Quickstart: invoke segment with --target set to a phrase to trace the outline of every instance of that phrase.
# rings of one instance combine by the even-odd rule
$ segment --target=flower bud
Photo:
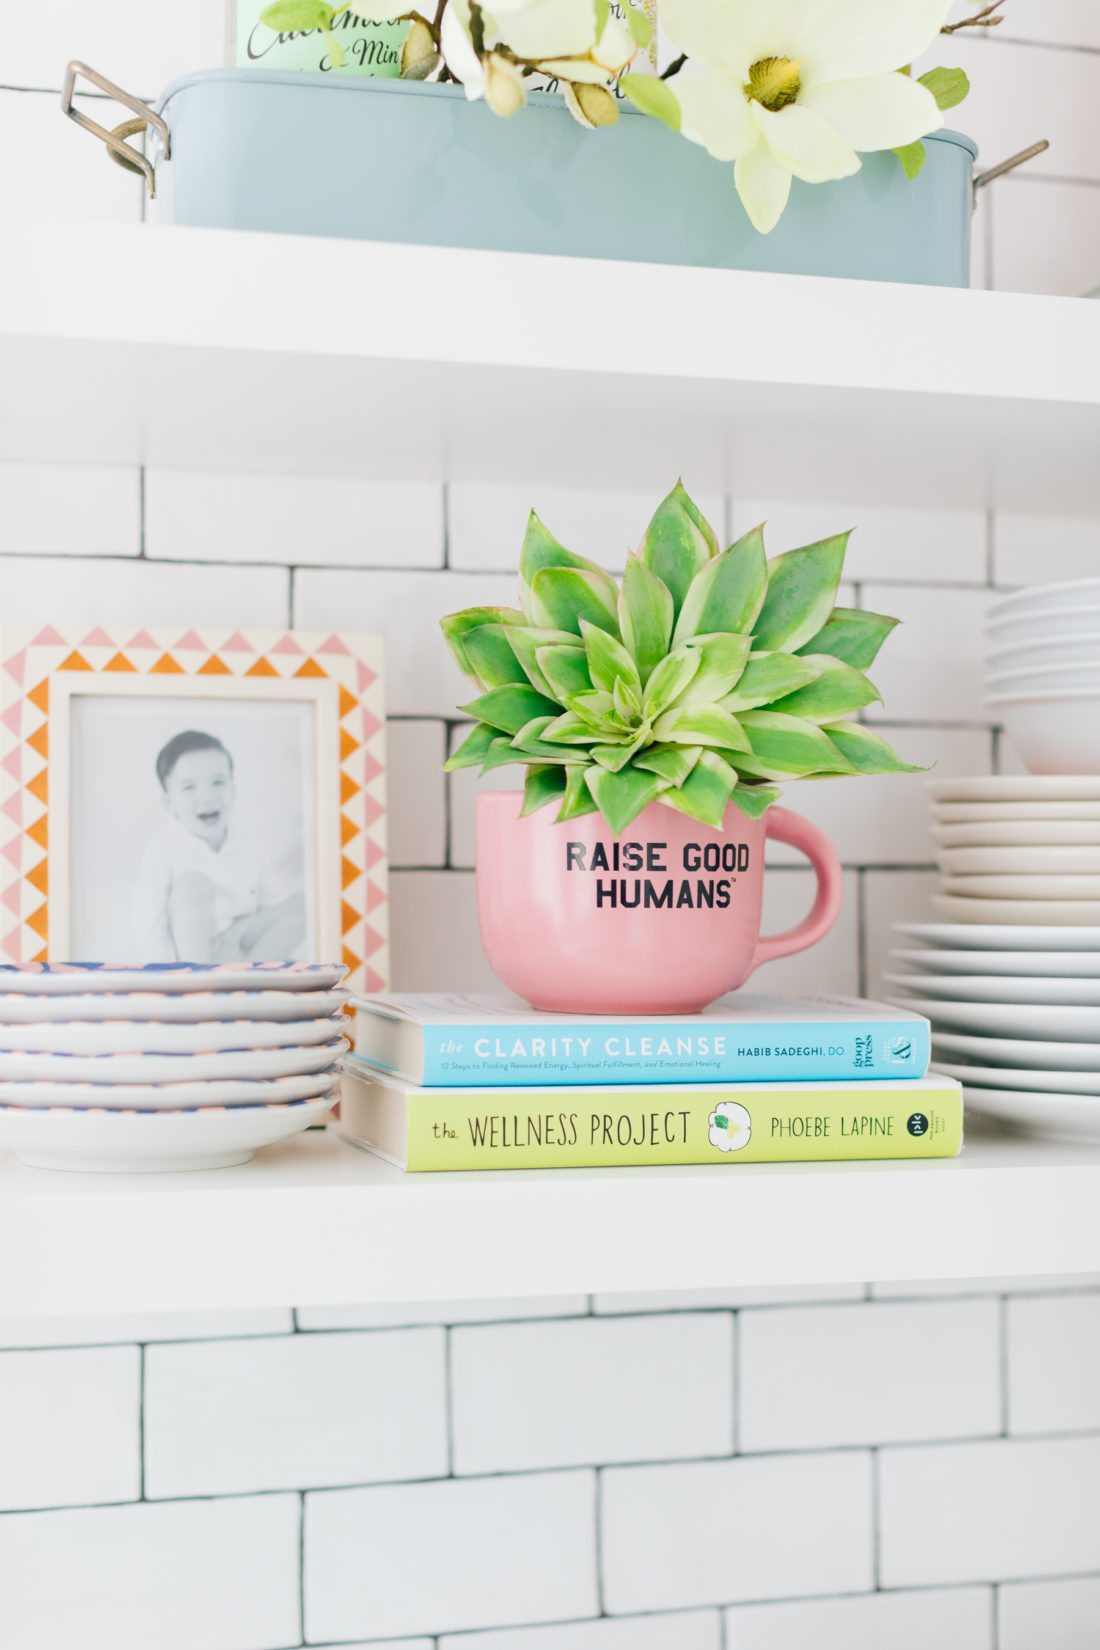
[[[526,103],[526,90],[523,78],[518,68],[494,51],[483,58],[484,90],[485,100],[494,113],[506,117],[513,115]]]
[[[423,19],[415,18],[411,23],[400,52],[400,73],[402,78],[417,80],[425,79],[435,70],[441,60],[431,29]]]
[[[565,82],[564,87],[565,103],[576,120],[588,129],[592,129],[613,124],[619,119],[615,97],[605,88],[596,84],[581,82],[577,83]]]

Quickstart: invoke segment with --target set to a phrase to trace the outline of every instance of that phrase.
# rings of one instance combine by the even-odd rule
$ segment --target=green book
[[[339,1129],[350,1141],[409,1171],[740,1163],[954,1157],[961,1148],[963,1123],[962,1089],[955,1080],[935,1076],[911,1080],[803,1083],[425,1088],[368,1070],[360,1063],[344,1071]]]

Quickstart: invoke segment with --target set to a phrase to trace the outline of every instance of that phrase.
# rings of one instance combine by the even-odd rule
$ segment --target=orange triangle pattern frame
[[[50,725],[63,696],[50,692],[57,678],[79,672],[83,692],[100,673],[140,698],[142,676],[169,677],[186,698],[226,689],[227,678],[261,678],[276,699],[279,681],[294,678],[333,682],[332,712],[337,724],[331,746],[338,749],[339,841],[318,845],[322,868],[322,899],[354,990],[379,991],[389,984],[386,776],[382,649],[380,638],[358,635],[169,627],[113,629],[90,623],[78,627],[0,625],[0,909],[0,963],[63,962],[50,931],[50,906],[66,868],[51,865],[50,761],[68,760],[67,731]]]

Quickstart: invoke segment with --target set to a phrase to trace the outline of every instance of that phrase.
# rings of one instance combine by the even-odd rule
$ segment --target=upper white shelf
[[[67,224],[4,223],[0,282],[0,458],[270,472],[491,479],[644,491],[683,468],[698,489],[1089,513],[1100,510],[1100,305],[1075,300],[577,259],[175,228],[83,224],[78,241]]]
[[[770,1284],[1100,1272],[1100,1149],[975,1136],[960,1158],[948,1162],[714,1166],[670,1169],[502,1172],[407,1176],[328,1133],[314,1132],[235,1169],[193,1174],[113,1176],[52,1173],[24,1167],[0,1153],[0,1316],[492,1297]]]

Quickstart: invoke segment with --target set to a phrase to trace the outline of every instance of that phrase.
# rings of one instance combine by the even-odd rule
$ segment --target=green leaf
[[[569,633],[547,628],[509,625],[507,629],[508,638],[515,654],[529,681],[539,691],[555,697],[555,691],[539,665],[537,656],[540,649],[556,645],[566,645],[577,646],[577,638]]]
[[[593,731],[591,726],[574,713],[567,710],[563,715],[552,721],[544,728],[540,736],[545,741],[551,743],[580,744],[597,742],[602,736]]]
[[[614,636],[618,635],[617,609],[618,593],[615,583],[601,570],[590,571],[567,567],[548,567],[536,572],[531,584],[531,603],[533,622],[579,636],[581,618]]]
[[[491,690],[461,709],[466,714],[511,735],[518,733],[533,718],[546,715],[556,717],[560,708],[555,702],[545,697],[529,686],[517,684],[510,684]]]
[[[667,586],[639,557],[631,554],[628,559],[618,603],[619,626],[623,640],[634,656],[643,685],[668,651],[675,614],[673,597]]]
[[[477,682],[477,675],[466,645],[467,637],[482,626],[522,626],[525,621],[522,613],[514,609],[495,607],[482,607],[467,609],[440,619],[440,627],[459,668],[466,677]]]
[[[867,669],[873,663],[885,640],[898,623],[896,619],[859,609],[836,607],[820,631],[799,649],[800,656],[830,655],[858,669]]]
[[[701,650],[684,647],[679,647],[669,654],[654,670],[647,684],[643,705],[644,715],[648,718],[655,717],[675,703],[686,690],[701,666],[703,656]]]
[[[782,697],[816,680],[819,669],[804,658],[783,652],[752,652],[734,691],[719,701],[722,708],[738,714],[745,710],[767,705],[777,698]]]
[[[635,767],[653,773],[673,786],[680,787],[688,777],[702,753],[702,748],[671,744],[665,745],[656,744],[646,748],[633,759]]]
[[[554,695],[564,703],[568,695],[590,691],[593,685],[584,648],[576,645],[568,646],[562,643],[537,648],[535,654],[536,665]],[[569,637],[570,642],[575,642],[575,638]]]
[[[945,111],[957,106],[968,96],[970,89],[970,82],[965,72],[960,68],[951,68],[940,66],[931,69],[919,77],[918,83],[926,87],[932,94],[940,110]]]
[[[572,766],[565,769],[566,783],[564,798],[561,808],[557,816],[557,822],[565,822],[597,811],[597,806],[585,781],[586,768]]]
[[[715,747],[721,749],[750,751],[752,746],[740,724],[732,715],[714,705],[698,705],[690,708],[675,707],[659,718],[653,728],[654,738],[660,742]]]
[[[821,666],[821,673],[814,682],[781,699],[774,701],[771,707],[775,712],[794,715],[819,724],[836,721],[852,715],[870,703],[881,702],[881,696],[861,671],[828,656],[807,656],[807,662]]]
[[[521,604],[528,621],[535,623],[531,593],[535,578],[545,568],[572,568],[605,576],[597,564],[565,549],[545,527],[533,510],[530,515],[521,552],[519,569]]]
[[[717,539],[679,480],[675,487],[659,505],[647,528],[639,553],[640,560],[665,586],[672,597],[674,614],[678,612],[695,577],[717,552]],[[619,84],[642,79],[647,85],[663,87],[663,83],[650,76],[623,75]]]
[[[850,765],[853,770],[861,774],[911,773],[929,771],[925,768],[905,763],[885,740],[865,725],[847,722],[826,725],[823,730]]]
[[[918,140],[907,145],[896,148],[892,151],[899,161],[905,177],[911,181],[919,176],[924,167],[926,160],[926,151],[924,143]]]
[[[742,676],[750,653],[751,639],[748,635],[720,634],[695,637],[687,646],[701,654],[701,666],[677,703],[683,706],[716,703],[731,692]]]
[[[528,758],[519,753],[508,738],[498,737],[493,743],[487,755],[481,771],[483,775],[503,766],[526,762]]]
[[[778,777],[816,772],[853,772],[847,759],[820,728],[807,720],[771,711],[753,710],[742,714],[741,724],[748,736],[753,762],[745,764],[745,771],[754,777]],[[735,763],[741,769],[741,761]]]
[[[336,9],[322,0],[274,0],[259,13],[260,20],[276,32],[283,33],[331,28]]]
[[[526,773],[520,817],[526,817],[546,805],[560,802],[565,795],[566,783],[563,770],[555,767],[529,766]]]
[[[686,781],[679,789],[665,791],[661,800],[689,816],[715,828],[722,828],[726,808],[737,783],[737,774],[729,765],[713,752],[704,750]]]
[[[498,624],[486,624],[468,632],[463,639],[465,650],[480,685],[485,689],[502,686],[512,682],[527,682],[527,675],[509,639],[509,632],[520,633],[515,627]]]
[[[482,765],[493,743],[499,736],[499,730],[485,723],[478,723],[445,763],[444,771],[457,771],[464,768]]]
[[[630,102],[643,113],[659,119],[674,131],[679,131],[681,126],[681,112],[679,102],[666,83],[655,76],[638,73],[625,73],[620,76],[618,84]]]
[[[613,773],[620,772],[642,747],[642,739],[638,738],[631,742],[619,745],[597,745],[591,748],[592,759],[602,768]]]
[[[622,0],[622,6],[627,27],[636,46],[643,49],[647,48],[651,43],[653,31],[650,21],[644,12],[630,4],[630,0]]]
[[[673,635],[674,646],[694,636],[719,632],[751,634],[765,598],[768,565],[764,551],[763,528],[757,526],[720,555],[713,558],[695,577],[684,599]]]
[[[600,811],[615,836],[619,836],[661,791],[661,781],[654,775],[628,767],[617,773],[611,773],[595,765],[585,770],[585,780]]]
[[[592,684],[595,689],[613,693],[620,682],[641,692],[641,679],[634,659],[621,642],[583,618],[580,622]]]
[[[594,22],[594,38],[597,42],[602,35],[610,16],[610,7],[609,0],[593,0]]]
[[[757,820],[761,818],[772,804],[778,800],[781,793],[774,788],[758,785],[745,785],[739,783],[729,799],[750,819]]]
[[[768,564],[767,594],[754,629],[754,647],[760,651],[782,650],[794,652],[814,636],[825,622],[832,608],[840,578],[850,531],[774,558]]]
[[[563,744],[545,741],[542,736],[555,719],[544,717],[535,717],[517,733],[511,741],[513,748],[528,758],[551,764],[587,763],[590,759],[589,751]]]
[[[615,712],[612,696],[602,690],[593,692],[569,696],[565,702],[568,711],[573,712],[592,727],[600,735],[613,733],[621,725]]]

